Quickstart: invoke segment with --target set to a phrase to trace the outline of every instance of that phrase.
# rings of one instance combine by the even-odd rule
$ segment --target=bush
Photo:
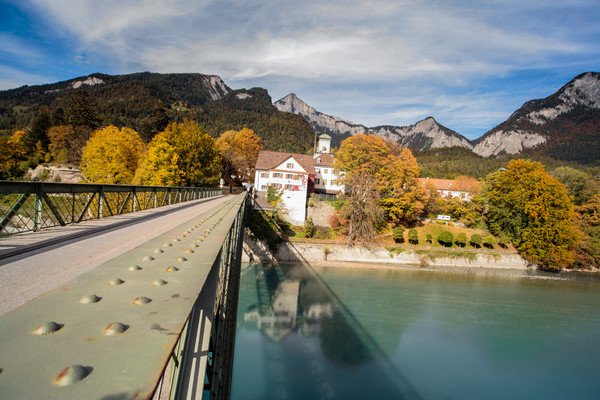
[[[484,242],[483,242],[485,247],[492,249],[496,243],[496,241],[494,237],[490,235],[490,236],[485,237]]]
[[[399,243],[403,242],[404,238],[404,231],[402,227],[401,226],[397,226],[393,228],[393,230],[392,235],[395,242]]]
[[[326,246],[323,250],[325,260],[327,261],[327,258],[330,253],[331,253],[331,249],[327,247]]]
[[[418,244],[418,233],[416,229],[415,228],[411,228],[408,233],[408,239],[411,244]]]
[[[507,237],[503,235],[498,239],[498,245],[503,248],[505,249],[507,248],[509,243],[510,243],[510,239]]]
[[[340,216],[336,213],[330,215],[329,220],[330,221],[328,221],[331,228],[337,228],[342,224]]]
[[[463,232],[461,232],[457,234],[455,241],[456,245],[460,247],[465,247],[467,243],[467,237],[465,233]]]
[[[431,234],[427,233],[429,234],[426,234],[426,242],[430,244],[431,244],[433,239]]]
[[[307,218],[305,222],[304,227],[303,234],[304,232],[304,237],[309,238],[310,238],[313,236],[314,232],[315,229],[314,224],[311,218]]]
[[[445,247],[451,247],[453,242],[454,238],[451,232],[447,231],[442,231],[438,236],[438,242],[444,246]]]
[[[473,234],[470,239],[470,241],[471,245],[477,248],[480,248],[483,242],[482,236],[479,234]]]

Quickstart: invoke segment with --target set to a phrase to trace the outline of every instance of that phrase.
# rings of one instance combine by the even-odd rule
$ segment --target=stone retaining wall
[[[495,268],[512,268],[525,269],[529,266],[526,261],[517,254],[497,253],[493,254],[477,253],[472,257],[444,256],[432,255],[408,249],[399,254],[395,254],[382,247],[367,248],[362,246],[354,246],[327,244],[283,242],[275,253],[271,252],[265,244],[259,241],[250,239],[245,234],[243,261],[284,262],[302,262],[316,264],[326,261],[331,263],[336,261],[343,262],[378,263],[411,265],[434,266],[457,266]],[[325,254],[327,248],[329,254]]]

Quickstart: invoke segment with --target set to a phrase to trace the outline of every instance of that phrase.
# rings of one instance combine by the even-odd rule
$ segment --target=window
[[[337,180],[332,180],[331,183],[331,185],[337,185]]]
[[[321,164],[319,163],[321,163],[321,159],[319,157],[317,160],[317,163]]]
[[[260,177],[263,178],[268,178],[268,173],[266,172],[262,172],[261,174],[260,172]]]
[[[320,179],[319,178],[315,178],[315,184],[320,184]]]
[[[316,173],[320,172],[320,168],[316,167],[318,168],[315,168],[315,172],[318,172]]]
[[[294,163],[287,163],[286,166],[286,168],[291,169],[295,168],[294,167]]]
[[[281,188],[282,185],[278,183],[273,183],[271,186],[274,188]]]
[[[324,172],[326,174],[328,174],[328,169],[325,169]]]
[[[325,179],[323,179],[323,185],[327,185],[327,180]]]
[[[276,178],[281,178],[282,176],[282,174],[280,173],[275,172],[277,173],[273,173],[273,177]]]
[[[286,190],[293,190],[293,185],[289,184],[286,184],[285,187]]]
[[[286,174],[286,179],[293,179],[293,174]]]
[[[299,176],[297,175],[293,175],[293,179],[296,180],[300,179],[299,178]]]
[[[261,190],[266,190],[266,185],[261,185]]]

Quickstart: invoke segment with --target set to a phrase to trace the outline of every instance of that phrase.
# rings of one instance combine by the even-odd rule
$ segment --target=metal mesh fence
[[[75,184],[35,182],[22,182],[0,181],[0,234],[4,235],[38,230],[51,227],[144,210],[223,194],[221,190],[212,188],[111,185]]]

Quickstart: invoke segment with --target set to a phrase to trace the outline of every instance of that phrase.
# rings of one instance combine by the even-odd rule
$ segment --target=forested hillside
[[[433,149],[421,151],[412,150],[421,168],[421,177],[452,179],[462,175],[483,179],[490,173],[498,170],[507,166],[511,160],[523,158],[523,154],[502,154],[497,156],[485,157],[479,155],[468,149],[460,147]],[[532,153],[526,158],[543,163],[550,170],[563,166],[567,166],[588,172],[593,175],[597,175],[600,171],[599,167],[581,164],[571,161],[565,161],[552,158],[541,154]]]
[[[246,126],[252,129],[264,140],[265,149],[304,152],[312,148],[313,132],[309,125],[300,117],[278,111],[271,103],[270,95],[263,89],[233,91],[223,83],[219,77],[199,74],[161,74],[145,72],[127,75],[115,75],[97,74],[52,84],[24,87],[0,92],[0,133],[6,135],[18,130],[28,129],[41,114],[48,114],[52,127],[67,124],[73,104],[73,99],[83,91],[98,120],[98,126],[112,125],[135,129],[146,143],[170,122],[180,122],[186,119],[196,120],[205,127],[211,136],[216,137],[228,130],[240,129]]]
[[[192,114],[191,118],[197,121],[205,128],[211,136],[216,137],[228,130],[240,130],[245,127],[254,131],[263,141],[265,150],[302,153],[312,150],[314,132],[306,120],[301,116],[279,111],[273,106],[271,98],[266,90],[261,88],[253,88],[248,90],[238,90],[232,91],[219,100],[206,103]]]

